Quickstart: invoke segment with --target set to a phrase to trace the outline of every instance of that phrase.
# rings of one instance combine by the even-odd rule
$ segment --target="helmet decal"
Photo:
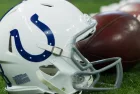
[[[33,22],[42,32],[43,30],[43,32],[46,36],[48,39],[48,45],[54,46],[55,45],[55,41],[54,36],[52,32],[49,27],[45,25],[45,24],[38,20],[38,16],[39,15],[35,14],[31,17],[32,24]]]
[[[20,74],[13,77],[13,79],[17,85],[23,84],[27,83],[31,81],[28,75],[26,74],[28,73],[23,73],[25,74]]]
[[[50,56],[51,56],[52,53],[46,50],[42,53],[38,55],[33,55],[24,50],[24,49],[21,42],[19,34],[17,29],[15,29],[10,32],[10,36],[13,36],[15,41],[16,48],[21,56],[25,59],[32,62],[40,62],[45,60]],[[53,34],[49,27],[37,19],[40,17],[36,14],[34,14],[31,18],[31,22],[36,26],[45,34],[48,41],[48,45],[55,46],[55,39]]]

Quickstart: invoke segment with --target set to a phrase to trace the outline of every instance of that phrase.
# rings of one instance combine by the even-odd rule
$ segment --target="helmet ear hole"
[[[59,71],[58,68],[57,69],[54,65],[50,65],[46,66],[44,65],[39,67],[40,70],[48,75],[53,76]]]

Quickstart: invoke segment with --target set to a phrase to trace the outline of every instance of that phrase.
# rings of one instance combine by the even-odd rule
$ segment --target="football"
[[[134,3],[129,3],[122,6],[117,10],[122,11],[128,13],[132,15],[138,19],[140,22],[140,2],[136,2],[138,3],[134,2]]]
[[[95,33],[88,37],[83,40],[77,42],[76,45],[80,51],[90,62],[98,60],[103,59],[114,57],[121,57],[122,59],[123,70],[126,71],[127,71],[137,64],[138,61],[140,61],[140,25],[139,21],[132,16],[126,13],[118,11],[114,11],[116,12],[106,12],[95,15],[95,16],[92,17],[97,20],[98,24],[96,28],[96,29]],[[94,67],[99,68],[100,68],[106,65],[107,64],[99,64]]]

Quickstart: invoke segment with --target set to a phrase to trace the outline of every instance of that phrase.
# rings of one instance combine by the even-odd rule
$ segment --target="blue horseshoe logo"
[[[10,36],[13,36],[15,41],[16,48],[21,56],[25,59],[32,62],[39,62],[43,61],[49,57],[49,55],[50,57],[52,53],[46,50],[41,54],[37,55],[32,55],[26,51],[25,50],[22,45],[21,42],[19,34],[17,29],[13,29],[15,30],[10,31]],[[48,45],[55,46],[55,39],[53,34],[49,27],[37,19],[40,17],[36,14],[34,14],[31,18],[31,22],[36,26],[45,34],[48,41]]]

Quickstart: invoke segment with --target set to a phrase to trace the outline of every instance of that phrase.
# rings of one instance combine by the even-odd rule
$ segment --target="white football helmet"
[[[72,94],[76,92],[80,92],[84,90],[107,90],[114,89],[120,87],[122,81],[123,75],[121,61],[121,59],[117,57],[93,62],[89,62],[77,49],[75,45],[76,42],[86,37],[90,33],[94,33],[97,22],[86,14],[84,14],[69,2],[65,0],[25,0],[13,8],[3,17],[0,23],[0,73],[5,81],[7,85],[6,90],[11,94],[57,94],[55,93],[62,94]],[[95,86],[100,78],[100,73],[113,67],[116,66],[117,72],[117,76],[116,81],[113,87],[97,88]],[[113,63],[101,69],[97,70],[92,66],[92,63],[103,63],[109,61],[114,61]]]

